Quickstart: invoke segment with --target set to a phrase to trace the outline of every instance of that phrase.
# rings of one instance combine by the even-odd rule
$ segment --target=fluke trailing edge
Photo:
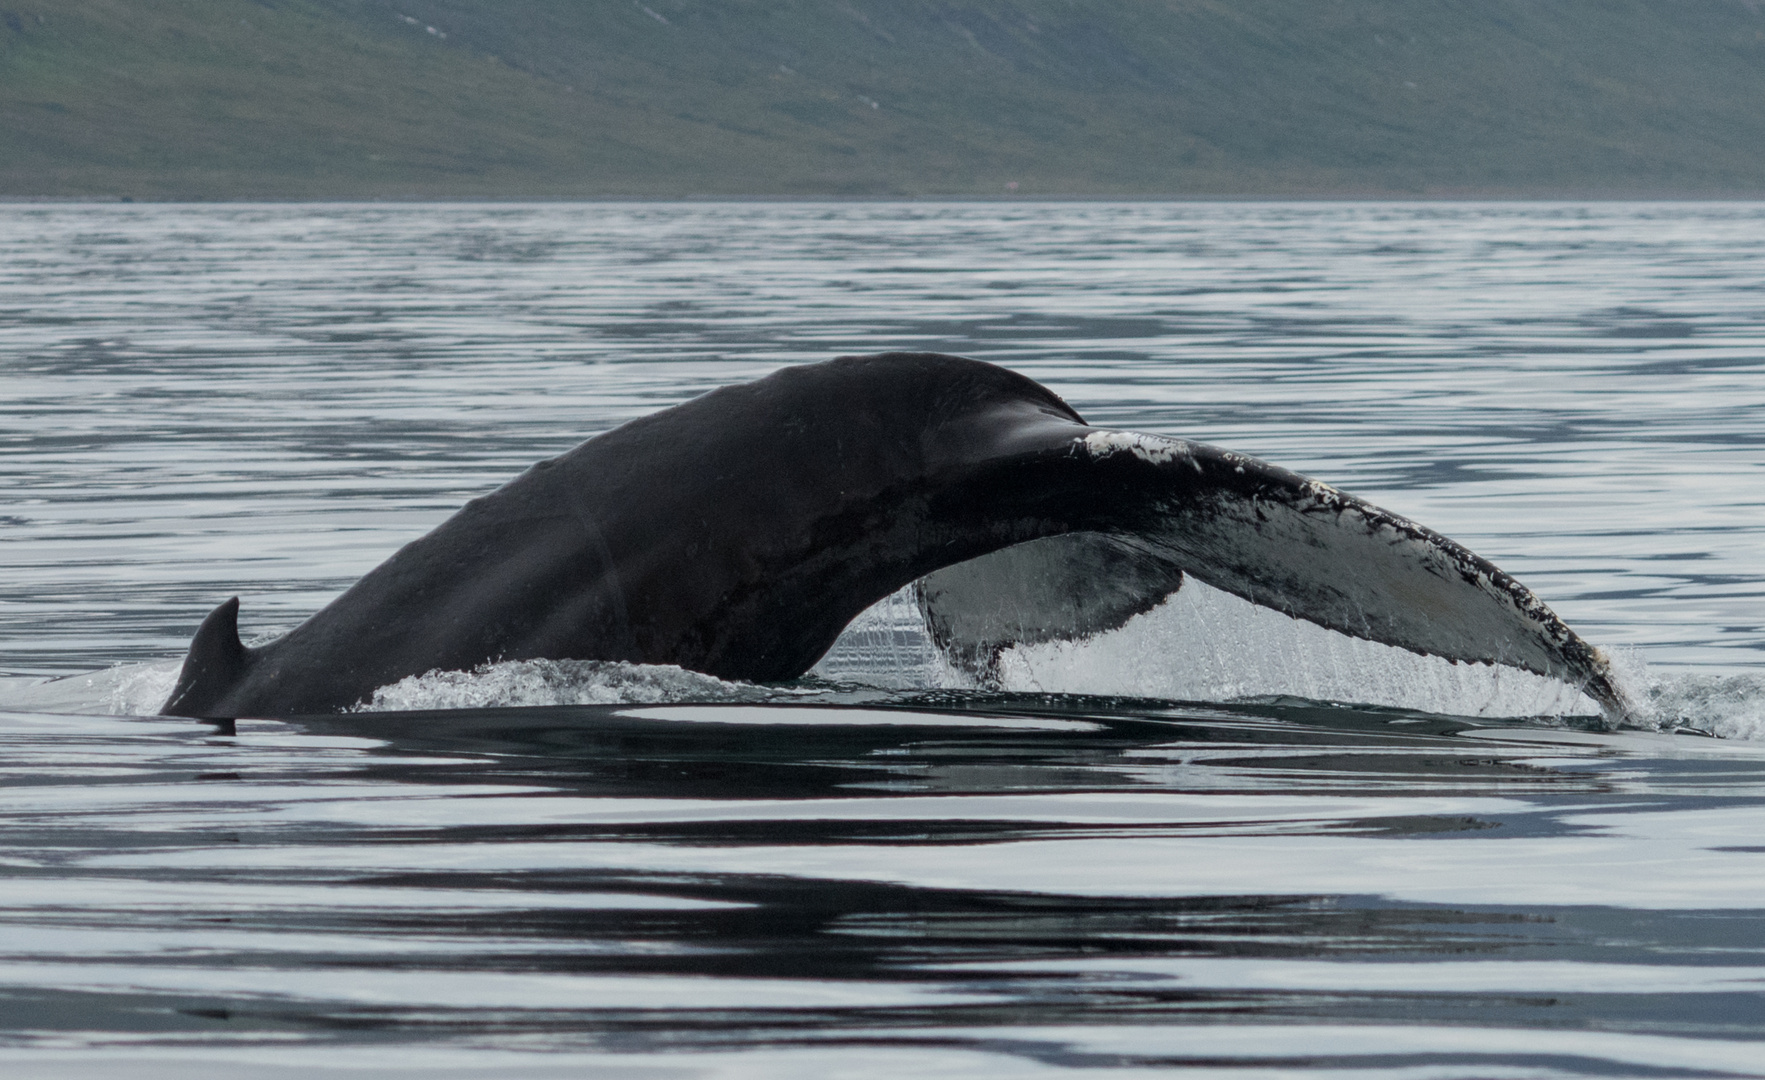
[[[1116,626],[1179,589],[1185,574],[1270,608],[1352,635],[1460,662],[1503,663],[1578,684],[1611,715],[1627,711],[1605,661],[1520,583],[1447,538],[1311,479],[1229,451],[1167,438],[1093,429],[1046,387],[992,364],[940,354],[890,353],[791,367],[628,423],[532,468],[405,547],[288,635],[256,649],[240,644],[235,598],[202,622],[164,713],[191,716],[286,715],[344,710],[398,679],[435,670],[466,670],[489,661],[547,658],[670,664],[727,678],[772,682],[802,675],[862,609],[912,581],[939,646],[981,674],[1011,642],[1080,637]]]

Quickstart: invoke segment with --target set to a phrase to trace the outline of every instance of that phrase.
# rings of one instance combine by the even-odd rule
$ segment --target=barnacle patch
[[[1180,459],[1192,459],[1190,445],[1182,440],[1131,432],[1109,431],[1098,431],[1085,436],[1083,441],[1086,449],[1094,460],[1099,460],[1121,452],[1128,452],[1150,464],[1164,464]]]

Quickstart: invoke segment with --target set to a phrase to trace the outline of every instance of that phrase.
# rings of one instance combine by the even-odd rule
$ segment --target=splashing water
[[[127,715],[144,716],[156,714],[169,696],[182,666],[180,659],[146,663],[124,663],[97,671],[43,681],[10,685],[0,689],[0,708],[60,714]]]
[[[903,692],[966,687],[972,685],[946,663],[927,634],[910,586],[874,604],[855,619],[810,673],[810,686],[766,686],[720,679],[669,665],[645,665],[617,662],[531,660],[487,664],[468,672],[434,671],[381,688],[358,711],[686,702],[770,702],[798,700],[830,693],[830,685]]]
[[[620,662],[556,660],[539,659],[486,664],[470,671],[433,671],[377,689],[370,700],[354,711],[378,711],[652,703],[692,701],[736,702],[774,700],[781,692],[766,687],[720,679],[669,665],[643,665]]]
[[[825,656],[811,669],[811,675],[837,683],[850,683],[890,690],[968,689],[975,683],[949,664],[930,638],[911,585],[901,589],[866,609],[848,625]]]
[[[1224,702],[1292,698],[1399,708],[1446,715],[1486,718],[1549,718],[1598,715],[1598,706],[1572,685],[1511,667],[1456,663],[1342,635],[1255,605],[1192,580],[1164,604],[1111,632],[1088,639],[1013,647],[1000,656],[999,688],[1009,691]],[[828,680],[895,690],[974,689],[975,681],[950,665],[931,641],[909,587],[862,612],[811,673]],[[1765,677],[1663,672],[1651,669],[1634,650],[1614,655],[1614,675],[1628,695],[1646,706],[1627,726],[1658,730],[1693,727],[1728,738],[1765,741]]]
[[[999,689],[1015,692],[1158,698],[1186,701],[1236,701],[1288,697],[1383,706],[1474,717],[1534,717],[1597,713],[1599,708],[1572,686],[1513,668],[1454,663],[1348,637],[1286,616],[1192,581],[1160,607],[1132,619],[1120,629],[1088,639],[1012,647],[999,658]],[[827,679],[891,689],[973,689],[975,682],[947,662],[930,639],[909,588],[880,601],[857,618],[812,673]]]
[[[1224,702],[1293,698],[1367,705],[1477,718],[1547,718],[1595,715],[1599,709],[1575,687],[1513,668],[1455,663],[1341,635],[1191,581],[1165,603],[1114,631],[1088,639],[1012,647],[1000,657],[997,689],[1010,692]],[[978,689],[975,679],[951,665],[932,642],[909,586],[883,599],[856,618],[801,685],[769,686],[728,681],[673,666],[591,661],[524,660],[486,664],[470,671],[434,671],[379,688],[357,711],[376,711],[695,702],[781,702],[857,689],[891,694]],[[1693,728],[1731,739],[1765,741],[1765,676],[1665,672],[1651,669],[1634,650],[1614,654],[1614,676],[1644,708],[1628,725],[1653,730]],[[59,714],[153,715],[163,704],[176,680],[181,660],[116,665],[100,671],[0,689],[0,706]]]
[[[1723,738],[1765,742],[1765,677],[1751,674],[1727,675],[1696,672],[1663,673],[1650,668],[1635,650],[1620,650],[1613,655],[1614,672],[1634,699],[1643,703],[1643,712],[1632,719],[1635,725],[1665,731],[1687,728],[1708,732]]]
[[[1525,717],[1597,714],[1599,708],[1572,686],[1510,667],[1456,663],[1338,634],[1191,581],[1158,608],[1134,618],[1119,629],[1090,639],[1014,647],[1001,656],[1001,683],[1009,690],[1133,696],[1192,701],[1232,701],[1285,697],[1391,707],[1473,717]]]

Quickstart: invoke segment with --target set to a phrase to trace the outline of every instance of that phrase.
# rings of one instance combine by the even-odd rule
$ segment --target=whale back
[[[787,368],[754,382],[725,387],[614,429],[533,467],[406,546],[285,637],[253,652],[252,663],[224,668],[190,661],[168,708],[212,714],[324,712],[350,707],[381,686],[431,670],[463,670],[494,660],[565,658],[674,664],[719,676],[764,681],[796,677],[819,659],[850,620],[882,596],[943,565],[1070,527],[1057,515],[1020,503],[1041,501],[1001,464],[1041,453],[1085,428],[1079,415],[1039,383],[994,365],[936,354],[893,353]]]

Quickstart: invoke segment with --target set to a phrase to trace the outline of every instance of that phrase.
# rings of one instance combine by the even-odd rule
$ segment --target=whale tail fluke
[[[1059,519],[1074,532],[1018,544],[933,572],[916,587],[929,632],[950,663],[986,684],[996,679],[999,656],[1010,645],[1085,638],[1116,627],[1165,600],[1189,577],[1252,602],[1348,635],[1459,663],[1508,665],[1579,687],[1616,723],[1635,713],[1637,703],[1616,679],[1604,654],[1580,638],[1533,593],[1497,567],[1438,533],[1308,477],[1235,452],[1155,435],[1043,424],[1041,451],[1025,453],[1026,518]]]
[[[174,689],[161,711],[166,715],[207,717],[217,702],[243,678],[252,661],[252,652],[241,642],[237,627],[239,598],[233,597],[221,604],[205,618],[194,637]]]

